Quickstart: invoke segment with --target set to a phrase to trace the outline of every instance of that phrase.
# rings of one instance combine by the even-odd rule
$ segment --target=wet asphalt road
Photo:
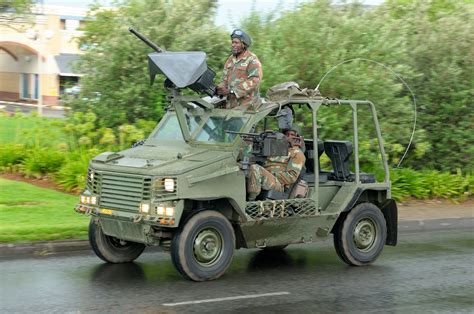
[[[348,267],[339,260],[329,239],[325,243],[289,246],[285,251],[270,253],[257,250],[237,250],[231,268],[221,279],[212,282],[196,283],[183,280],[174,269],[167,253],[155,252],[144,253],[134,264],[107,265],[91,254],[86,254],[10,260],[0,262],[1,275],[0,288],[0,313],[36,313],[40,312],[99,313],[212,313],[302,313],[333,312],[370,313],[391,312],[405,313],[448,312],[474,313],[474,218],[461,221],[439,221],[427,223],[409,222],[401,224],[399,245],[395,247],[386,246],[382,255],[373,265],[366,267]],[[213,302],[202,303],[211,298]]]

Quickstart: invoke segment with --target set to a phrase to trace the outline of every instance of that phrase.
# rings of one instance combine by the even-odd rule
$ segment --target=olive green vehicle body
[[[169,248],[173,234],[197,211],[214,210],[223,214],[231,223],[235,232],[236,248],[260,248],[323,240],[327,238],[340,218],[358,203],[367,202],[377,205],[383,212],[387,225],[386,244],[395,245],[397,240],[397,208],[391,198],[389,173],[374,105],[367,101],[345,100],[331,100],[321,97],[290,97],[280,102],[264,102],[257,111],[244,111],[233,109],[215,109],[213,105],[198,97],[175,95],[166,114],[143,145],[116,153],[104,153],[91,160],[86,189],[82,195],[96,197],[96,204],[78,204],[75,211],[91,215],[100,224],[105,234],[119,239],[151,245],[158,245]],[[354,179],[350,181],[321,180],[318,157],[306,161],[313,163],[314,174],[307,198],[246,202],[246,176],[239,163],[239,155],[244,142],[239,135],[234,135],[221,143],[198,140],[200,135],[210,116],[228,120],[235,118],[240,123],[234,131],[252,132],[254,126],[269,115],[288,105],[306,105],[312,115],[312,139],[312,147],[318,147],[318,110],[324,106],[347,106],[353,115]],[[381,182],[363,183],[359,167],[358,122],[357,109],[361,106],[368,106],[372,115],[386,178]],[[178,134],[164,136],[165,140],[160,139],[161,133],[168,124],[179,122]],[[174,191],[165,191],[162,184],[165,178],[174,180]],[[173,215],[167,216],[156,212],[159,206],[173,208]],[[201,117],[194,127],[190,127],[188,118],[194,114]],[[147,213],[140,210],[143,203],[150,205]]]

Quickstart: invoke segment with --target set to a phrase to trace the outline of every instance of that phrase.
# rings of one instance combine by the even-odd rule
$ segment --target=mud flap
[[[394,246],[397,244],[398,232],[398,211],[396,203],[393,199],[388,199],[381,205],[381,210],[385,218],[387,227],[387,232],[386,245]]]

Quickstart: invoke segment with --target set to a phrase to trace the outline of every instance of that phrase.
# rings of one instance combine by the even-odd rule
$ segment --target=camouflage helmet
[[[231,39],[237,38],[238,39],[242,42],[243,42],[246,47],[250,47],[252,40],[250,36],[242,30],[240,29],[235,29],[232,33],[230,37],[231,37]]]
[[[284,133],[287,133],[288,131],[292,131],[296,132],[298,136],[301,136],[302,131],[300,127],[296,124],[291,124],[293,125],[289,128],[284,130]]]

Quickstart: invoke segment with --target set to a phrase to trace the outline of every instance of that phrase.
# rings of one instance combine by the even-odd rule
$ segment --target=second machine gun
[[[288,154],[289,142],[287,137],[283,133],[272,131],[266,131],[259,134],[257,133],[246,133],[230,131],[226,131],[226,133],[240,135],[241,137],[247,144],[244,150],[242,158],[241,167],[246,174],[250,165],[254,163],[260,164],[264,164],[268,157],[287,156]]]

